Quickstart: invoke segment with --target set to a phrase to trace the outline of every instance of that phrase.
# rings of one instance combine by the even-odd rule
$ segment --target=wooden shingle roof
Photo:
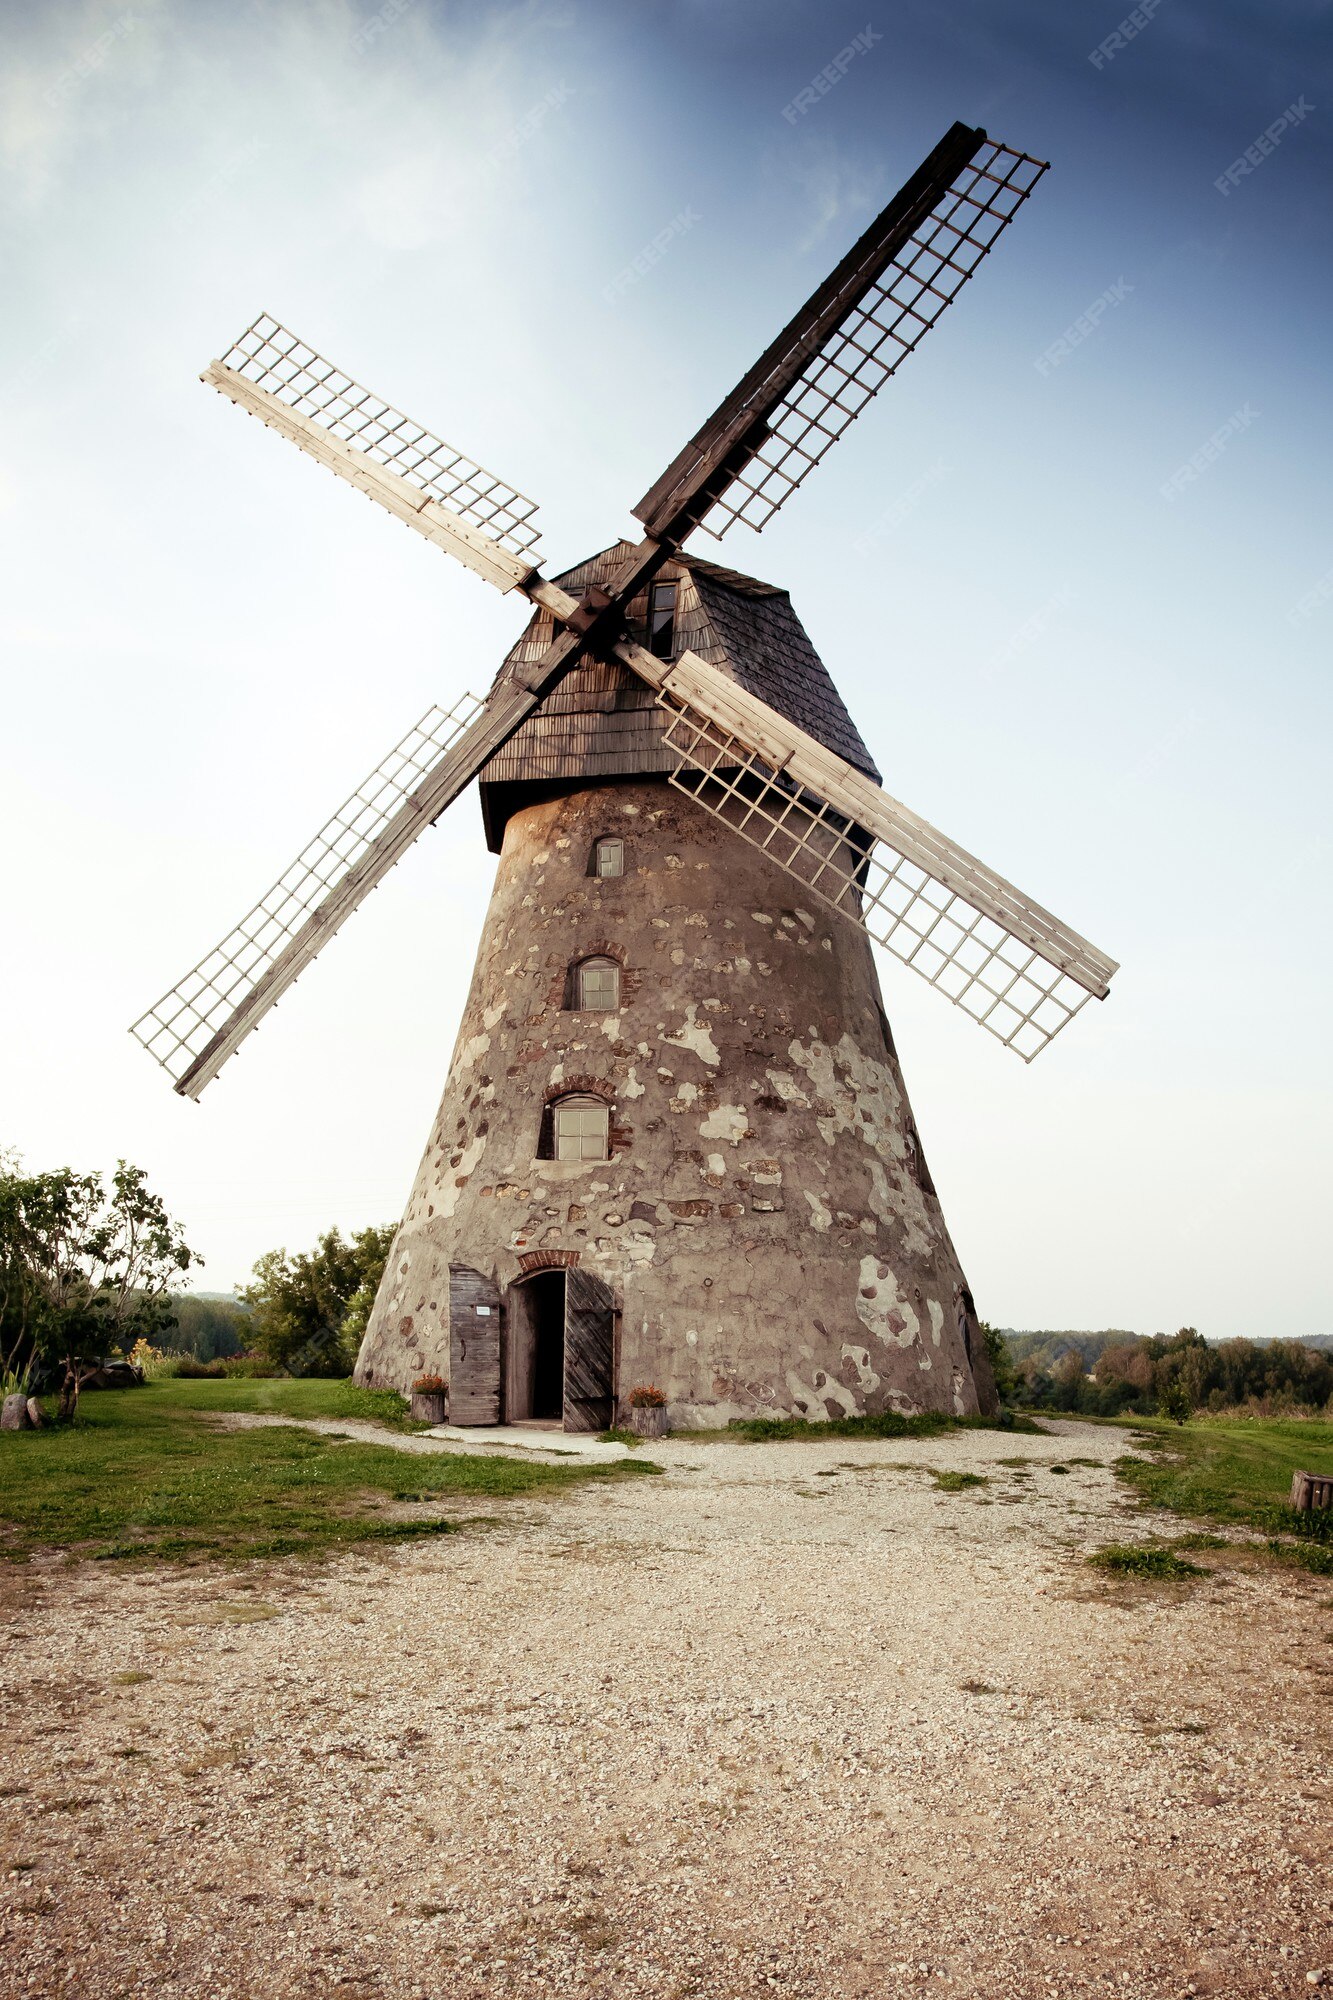
[[[879,774],[860,735],[784,590],[688,554],[663,567],[661,579],[677,581],[674,651],[692,650],[797,724],[826,747],[878,781]],[[499,833],[484,792],[491,786],[540,784],[582,778],[592,781],[668,772],[677,760],[663,746],[664,718],[650,690],[617,662],[584,659],[486,766],[481,778],[487,829]],[[567,571],[557,579],[572,594],[610,579],[631,548],[623,541]],[[499,679],[541,656],[553,638],[550,614],[537,613],[503,663]],[[630,605],[631,622],[643,608]]]

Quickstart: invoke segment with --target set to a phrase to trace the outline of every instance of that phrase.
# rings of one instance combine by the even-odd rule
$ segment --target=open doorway
[[[506,1422],[563,1425],[564,1414],[566,1274],[563,1268],[539,1272],[510,1288],[507,1319],[508,1341],[505,1410]]]

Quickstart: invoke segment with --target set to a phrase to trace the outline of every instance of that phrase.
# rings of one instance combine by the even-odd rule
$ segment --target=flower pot
[[[412,1420],[436,1426],[445,1424],[447,1420],[447,1392],[417,1392],[413,1391],[410,1402],[410,1413]]]
[[[631,1406],[629,1412],[630,1427],[636,1435],[646,1438],[660,1438],[666,1433],[668,1412],[664,1405],[651,1406]]]

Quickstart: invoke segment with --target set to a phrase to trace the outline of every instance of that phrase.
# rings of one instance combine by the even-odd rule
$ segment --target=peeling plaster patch
[[[461,1071],[470,1070],[487,1052],[491,1045],[491,1037],[489,1033],[480,1033],[469,1038],[457,1055],[457,1068]]]
[[[677,1096],[677,1101],[687,1108],[698,1098],[698,1088],[693,1082],[685,1081],[680,1084]]]
[[[557,1062],[551,1070],[549,1078],[549,1085],[553,1087],[561,1084],[564,1079],[564,1062]]]
[[[941,1335],[944,1318],[943,1306],[933,1298],[926,1301],[931,1325],[931,1333],[933,1345],[937,1348],[941,1345]]]
[[[814,917],[802,909],[796,908],[794,912],[795,916],[808,932],[813,932],[815,925]]]
[[[700,1136],[709,1139],[722,1139],[735,1146],[749,1135],[748,1116],[743,1106],[723,1104],[712,1110],[699,1126]]]
[[[918,1342],[920,1331],[919,1317],[909,1299],[901,1291],[895,1273],[871,1253],[861,1258],[855,1310],[864,1325],[883,1345],[908,1348]],[[926,1356],[925,1366],[931,1364]]]
[[[855,1136],[877,1156],[883,1154],[906,1168],[902,1097],[888,1066],[865,1055],[848,1033],[832,1048],[819,1040],[813,1027],[808,1045],[794,1039],[787,1050],[794,1065],[808,1074],[815,1094],[830,1107],[815,1123],[830,1147],[843,1132]],[[903,1249],[910,1255],[930,1256],[934,1235],[920,1188],[905,1170],[899,1187],[890,1186],[881,1160],[875,1156],[871,1165],[872,1187],[870,1205],[883,1221],[894,1221],[903,1229]]]
[[[963,1377],[955,1366],[952,1376],[952,1386],[954,1410],[957,1415],[967,1414],[967,1407],[965,1395]]]
[[[608,1040],[615,1041],[619,1039],[621,1022],[619,1014],[606,1016],[601,1023],[601,1030]]]
[[[646,1086],[637,1079],[635,1065],[630,1065],[625,1083],[622,1087],[622,1093],[626,1098],[635,1099],[644,1095]]]
[[[789,1072],[769,1069],[766,1073],[775,1095],[788,1104],[793,1104],[807,1109],[810,1101],[797,1084]]]
[[[692,1051],[704,1062],[715,1067],[720,1063],[720,1056],[713,1039],[711,1027],[708,1023],[697,1024],[698,1003],[690,1002],[687,1007],[685,1025],[674,1035],[661,1034],[660,1038],[664,1045],[683,1048]]]
[[[457,1169],[438,1187],[437,1200],[437,1212],[443,1218],[452,1217],[462,1190],[462,1185],[472,1174],[485,1148],[487,1135],[479,1134],[472,1139],[459,1158]]]
[[[831,1401],[843,1415],[850,1416],[861,1414],[853,1394],[846,1386],[830,1378],[824,1370],[816,1369],[810,1386],[804,1384],[794,1370],[787,1371],[785,1378],[790,1394],[807,1418],[812,1421],[828,1421],[830,1414],[827,1406]]]
[[[832,1219],[831,1209],[819,1194],[811,1190],[805,1190],[805,1198],[811,1209],[811,1225],[816,1231],[825,1232],[830,1228]]]
[[[880,1386],[881,1378],[870,1364],[869,1349],[844,1344],[841,1351],[843,1359],[851,1361],[856,1371],[860,1388],[869,1395]]]
[[[686,1330],[685,1338],[688,1345],[693,1346],[697,1346],[699,1338],[697,1330],[693,1329]]]
[[[719,1178],[725,1178],[725,1160],[723,1155],[715,1152],[708,1155],[707,1169],[710,1174]]]

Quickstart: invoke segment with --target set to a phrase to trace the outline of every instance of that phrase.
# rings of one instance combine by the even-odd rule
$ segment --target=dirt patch
[[[225,1574],[34,1563],[1,1579],[9,1718],[0,1813],[9,1918],[0,1993],[270,2000],[329,1994],[411,2000],[583,1994],[674,2000],[873,2000],[919,1992],[1018,2000],[1129,1991],[1138,2000],[1306,1993],[1306,1973],[1333,1963],[1328,1909],[1330,1746],[1327,1584],[1202,1547],[1193,1584],[1098,1577],[1082,1560],[1097,1547],[1180,1530],[1138,1509],[1109,1471],[1125,1435],[1069,1423],[1047,1438],[1004,1439],[983,1432],[883,1443],[665,1444],[650,1449],[667,1476],[530,1503],[499,1532]],[[992,1484],[941,1492],[930,1472],[974,1473]],[[1020,1506],[993,1504],[1017,1478]]]

